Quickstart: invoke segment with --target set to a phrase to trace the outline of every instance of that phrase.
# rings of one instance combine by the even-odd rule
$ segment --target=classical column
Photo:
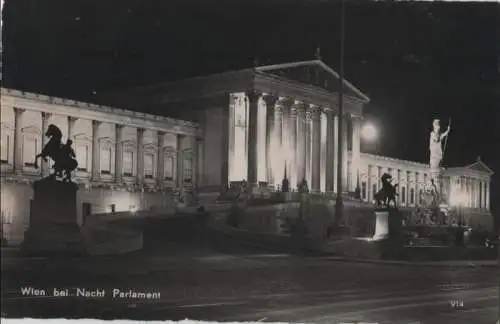
[[[308,183],[309,188],[310,188],[312,180],[311,168],[312,164],[312,135],[311,133],[312,129],[312,125],[311,123],[312,119],[311,112],[308,106],[306,106],[305,135],[305,153],[306,158],[305,163],[305,176]]]
[[[290,171],[290,188],[296,191],[298,183],[300,183],[299,175],[297,171],[297,156],[298,158],[297,151],[297,110],[299,102],[295,102],[290,108],[289,130],[290,132],[290,149],[292,150],[291,154],[292,160],[290,164],[291,166]]]
[[[367,201],[370,202],[372,201],[372,168],[371,164],[368,164],[367,167],[367,191],[366,195],[367,197]]]
[[[476,208],[480,209],[481,207],[481,190],[480,185],[481,187],[481,181],[478,179],[476,179]]]
[[[14,133],[14,152],[13,171],[16,173],[21,173],[23,169],[22,152],[22,133],[21,122],[22,114],[26,111],[23,109],[14,107],[14,112],[15,116],[14,121],[15,132]]]
[[[281,185],[281,181],[283,177],[283,173],[282,171],[284,166],[283,149],[283,139],[282,135],[283,131],[283,113],[285,108],[283,102],[285,98],[279,98],[275,106],[274,134],[274,141],[275,145],[272,148],[273,150],[271,154],[272,156],[273,177],[274,185]]]
[[[485,209],[488,211],[490,211],[490,185],[489,180],[485,185],[485,194],[486,198],[485,205]]]
[[[252,91],[247,93],[247,97],[249,104],[249,110],[248,117],[249,115],[248,128],[248,134],[247,141],[248,139],[247,170],[247,180],[249,184],[252,188],[257,188],[258,186],[257,172],[258,168],[258,162],[257,158],[258,152],[258,104],[260,96],[261,95],[257,93]]]
[[[352,116],[352,149],[351,170],[352,178],[350,191],[354,192],[358,186],[358,179],[360,163],[361,159],[360,154],[360,138],[361,122],[361,118],[356,116]]]
[[[348,115],[343,118],[343,125],[342,139],[343,143],[342,150],[343,148],[342,161],[343,167],[342,174],[343,192],[349,191],[348,190],[348,137],[348,120],[347,122]]]
[[[272,160],[275,155],[274,155],[272,151],[273,147],[272,147],[274,131],[275,113],[275,105],[278,98],[274,96],[269,95],[264,97],[264,101],[266,102],[266,178],[269,184],[273,183],[272,164]]]
[[[67,117],[68,123],[68,139],[74,141],[74,128],[75,124],[78,119],[79,118],[69,116]]]
[[[285,98],[279,98],[276,104],[275,109],[275,128],[277,139],[277,144],[280,150],[283,144],[283,120],[285,107],[284,106],[284,102]],[[279,177],[278,178],[279,180],[280,175],[274,175]]]
[[[473,208],[478,208],[478,194],[477,179],[473,178],[472,179],[473,197]]]
[[[164,144],[165,132],[161,131],[157,131],[157,160],[156,179],[157,183],[159,186],[162,184],[165,177],[164,174]]]
[[[50,113],[43,112],[41,113],[42,119],[42,149],[43,149],[49,140],[49,138],[45,136],[45,132],[47,131],[49,123],[49,119],[51,118],[52,114]],[[49,158],[46,162],[42,157],[41,162],[41,171],[42,177],[47,177],[50,173],[50,162]]]
[[[176,178],[177,188],[182,189],[184,184],[183,173],[184,156],[183,151],[183,145],[182,145],[185,135],[179,134],[177,134],[177,144],[176,146],[177,150],[176,159],[177,157]]]
[[[204,182],[203,179],[203,139],[201,138],[197,138],[196,141],[196,161],[197,159],[196,166],[196,184],[198,187],[202,186]]]
[[[334,120],[333,113],[330,109],[325,116],[327,116],[326,133],[327,138],[326,139],[326,191],[332,193],[334,192],[334,174],[333,174],[335,166],[334,165],[334,152],[336,147],[334,143]]]
[[[482,208],[483,210],[486,209],[486,181],[482,181],[481,183],[482,187]]]
[[[411,191],[413,187],[412,176],[412,171],[408,171],[407,174],[407,184],[408,182],[407,197],[408,205],[411,206]]]
[[[124,126],[116,123],[115,128],[115,180],[118,184],[122,181],[123,167],[123,130]]]
[[[297,178],[299,183],[306,178],[306,117],[305,106],[306,105],[302,104],[297,107],[297,145],[296,143],[297,151]]]
[[[467,207],[471,208],[471,201],[472,201],[471,197],[471,193],[470,178],[468,177],[466,177],[466,184],[467,200]]]
[[[312,165],[311,169],[312,173],[312,179],[311,188],[313,192],[320,192],[320,184],[321,154],[321,109],[316,106],[311,106],[312,122]]]
[[[98,180],[100,177],[100,158],[99,135],[99,126],[102,125],[100,121],[93,120],[92,123],[92,138],[93,142],[92,149],[92,180]]]
[[[337,186],[338,170],[337,165],[338,167],[338,150],[337,148],[339,144],[340,139],[339,132],[339,116],[334,114],[333,119],[333,141],[334,145],[333,154],[333,163],[334,167],[333,168],[334,188],[334,192],[337,193]]]
[[[143,183],[144,175],[144,131],[146,131],[142,128],[137,128],[137,162],[136,167],[137,165],[136,173],[137,181],[138,185]]]

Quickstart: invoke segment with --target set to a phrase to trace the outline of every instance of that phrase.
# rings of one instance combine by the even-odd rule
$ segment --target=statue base
[[[77,185],[73,183],[66,183],[58,181],[53,178],[45,178],[34,183],[34,198],[31,202],[30,211],[30,223],[29,228],[25,233],[24,241],[21,245],[21,249],[25,255],[80,255],[86,252],[84,237],[77,222]]]
[[[378,208],[374,210],[376,218],[375,223],[375,232],[372,238],[375,241],[399,237],[402,232],[402,218],[400,212],[395,208]]]

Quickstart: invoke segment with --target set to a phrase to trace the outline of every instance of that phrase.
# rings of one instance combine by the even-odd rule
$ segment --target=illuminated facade
[[[412,208],[418,206],[422,190],[428,182],[429,165],[360,153],[360,131],[364,106],[370,100],[346,80],[343,85],[344,99],[344,132],[339,135],[338,94],[339,79],[337,73],[318,60],[286,64],[257,67],[108,94],[100,100],[120,109],[6,89],[2,89],[1,108],[2,233],[10,242],[19,243],[29,222],[29,202],[32,196],[31,183],[49,172],[50,165],[43,162],[39,170],[33,168],[34,158],[47,139],[42,134],[49,124],[56,124],[63,131],[63,141],[72,138],[79,165],[74,178],[81,186],[78,199],[82,206],[78,211],[80,224],[84,215],[117,211],[159,209],[174,205],[170,192],[195,185],[207,191],[217,192],[232,181],[246,180],[257,190],[262,187],[278,188],[286,172],[291,188],[295,189],[302,179],[306,179],[312,192],[330,194],[336,192],[337,176],[342,178],[342,192],[353,192],[359,187],[362,200],[371,201],[374,193],[380,188],[380,175],[388,171],[399,184],[399,206]],[[492,223],[489,207],[490,180],[492,173],[480,160],[471,165],[460,168],[450,168],[444,171],[444,190],[451,203],[465,209],[481,223]],[[343,141],[343,174],[337,174],[338,146]]]
[[[349,184],[360,189],[361,199],[368,202],[373,201],[375,192],[381,189],[381,184],[379,180],[382,174],[387,173],[393,177],[393,183],[398,183],[397,193],[398,191],[397,203],[400,208],[409,209],[421,206],[422,193],[430,187],[430,166],[426,164],[369,154],[361,153],[361,160],[358,175],[349,172],[348,179]],[[493,172],[479,158],[474,163],[461,167],[444,168],[442,181],[444,201],[452,208],[460,208],[465,216],[465,221],[471,225],[478,225],[489,228],[493,227],[493,219],[490,208],[490,185]],[[349,166],[351,163],[351,155],[349,151]]]
[[[78,167],[74,175],[75,180],[82,187],[78,192],[78,200],[82,207],[78,209],[78,220],[81,225],[84,213],[98,213],[127,211],[131,209],[141,210],[166,207],[173,200],[169,192],[195,184],[199,176],[197,170],[198,128],[195,123],[135,112],[1,88],[1,153],[0,164],[2,175],[1,204],[2,226],[2,237],[17,244],[22,240],[24,230],[28,226],[30,201],[32,194],[30,183],[48,174],[51,166],[43,161],[39,169],[34,169],[34,159],[48,139],[42,134],[49,124],[54,124],[60,128],[63,134],[63,143],[68,138],[72,139],[78,162]]]

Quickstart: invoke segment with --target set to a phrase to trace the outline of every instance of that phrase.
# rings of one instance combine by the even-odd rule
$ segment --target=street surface
[[[14,256],[6,256],[2,261],[2,315],[8,317],[97,317],[105,319],[164,320],[179,320],[187,318],[195,320],[330,323],[366,322],[371,323],[478,323],[495,323],[498,313],[498,269],[490,266],[417,266],[347,262],[332,258],[304,257],[273,253],[237,246],[234,242],[209,237],[186,220],[178,220],[170,224],[168,229],[157,224],[147,230],[148,240],[144,251],[126,256],[54,259],[38,258],[20,259]],[[51,297],[53,288],[68,288],[72,295],[77,288],[106,290],[106,297]],[[161,299],[119,299],[110,297],[114,289],[161,293]],[[31,287],[45,289],[50,293],[46,296],[21,296],[20,287]],[[157,239],[159,234],[154,231],[162,232],[161,240]]]

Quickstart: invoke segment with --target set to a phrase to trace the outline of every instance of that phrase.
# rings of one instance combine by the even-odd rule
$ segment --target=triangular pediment
[[[311,61],[307,61],[274,65],[256,67],[257,71],[302,83],[318,87],[330,92],[335,93],[339,93],[339,74],[336,72],[320,60],[313,60]],[[370,99],[358,89],[344,79],[343,86],[344,94],[360,100],[367,103]]]
[[[494,174],[493,170],[492,170],[485,164],[481,161],[479,160],[472,164],[468,166],[467,165],[467,169],[490,174],[490,175]]]

